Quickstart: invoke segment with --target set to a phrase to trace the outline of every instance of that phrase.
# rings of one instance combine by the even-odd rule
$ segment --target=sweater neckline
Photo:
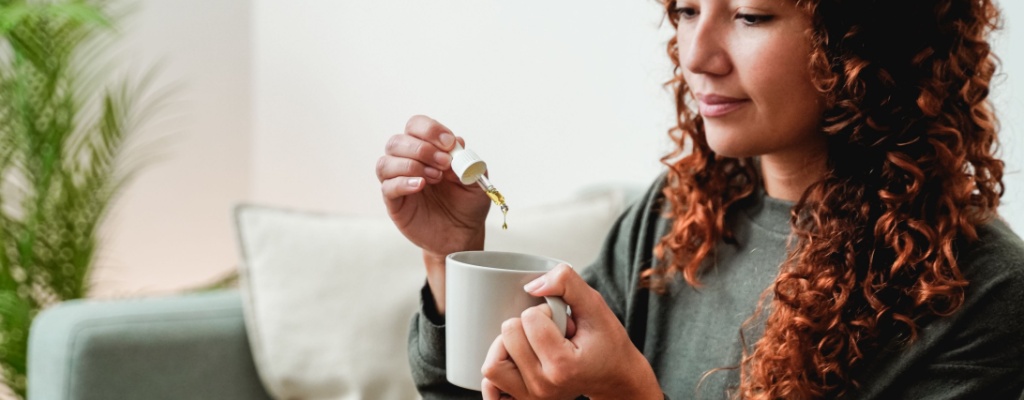
[[[753,223],[766,230],[783,235],[787,236],[792,232],[789,224],[791,211],[797,202],[772,197],[767,194],[762,187],[758,187],[753,195],[749,197],[749,204],[740,211]]]

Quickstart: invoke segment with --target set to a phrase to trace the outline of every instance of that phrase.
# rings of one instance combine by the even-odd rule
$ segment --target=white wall
[[[461,135],[490,165],[492,178],[513,206],[533,204],[568,195],[583,186],[608,179],[647,183],[660,168],[656,159],[670,147],[664,132],[672,123],[671,100],[659,84],[669,77],[663,44],[671,33],[667,25],[659,29],[660,7],[654,0],[569,2],[557,1],[447,1],[443,2],[307,1],[299,8],[282,1],[260,0],[254,5],[254,108],[253,199],[262,202],[359,214],[383,214],[373,167],[388,137],[401,131],[408,116],[420,113],[435,117]],[[1003,149],[1009,160],[1008,193],[1003,211],[1019,230],[1024,229],[1024,181],[1020,176],[1021,164],[1015,161],[1024,128],[1020,113],[1024,92],[1024,65],[1020,52],[1011,52],[1007,43],[1024,40],[1024,29],[1015,29],[1013,21],[1024,21],[1024,4],[1004,1],[1006,26],[997,47],[1007,74],[994,90],[1003,124]]]
[[[160,292],[202,284],[233,269],[237,259],[230,214],[232,204],[245,201],[362,215],[384,215],[373,167],[388,137],[401,131],[408,116],[427,113],[447,124],[489,162],[493,179],[514,209],[566,197],[585,186],[611,180],[646,184],[661,168],[657,160],[670,146],[664,132],[672,123],[672,104],[661,83],[670,76],[663,44],[671,33],[662,25],[655,0],[574,2],[542,0],[356,1],[308,0],[301,3],[266,0],[145,0],[127,35],[132,38],[131,61],[163,60],[165,81],[182,82],[170,120],[157,133],[172,133],[174,145],[130,187],[107,231],[107,247],[95,280],[98,295]],[[1024,232],[1024,179],[1020,160],[1024,147],[1024,54],[1009,45],[1024,42],[1024,3],[1003,0],[1005,28],[995,42],[1006,73],[992,91],[1002,120],[1008,191],[1002,211],[1018,232]]]
[[[1003,158],[1006,162],[1004,181],[1006,185],[1006,191],[1000,211],[1017,233],[1024,236],[1024,162],[1024,49],[1021,45],[1024,41],[1024,2],[1013,0],[1002,0],[997,3],[1002,8],[1003,28],[993,39],[995,52],[1001,60],[1001,73],[993,80],[992,97],[1001,126],[1000,137]]]
[[[237,260],[230,214],[232,205],[248,196],[250,184],[250,3],[245,0],[142,0],[126,23],[123,34],[124,42],[115,50],[128,69],[138,72],[158,64],[160,78],[155,87],[175,88],[166,108],[155,116],[139,138],[141,143],[155,138],[166,144],[128,187],[105,227],[104,240],[93,281],[92,295],[104,297],[162,293],[205,284],[233,270]]]
[[[253,196],[256,201],[357,214],[384,214],[374,166],[389,136],[401,133],[409,116],[426,113],[448,126],[488,162],[493,183],[505,194],[514,212],[515,208],[566,197],[585,185],[612,180],[646,183],[659,171],[658,157],[669,147],[664,132],[672,125],[672,102],[660,84],[671,76],[659,33],[660,9],[655,1],[591,1],[582,6],[578,2],[469,0],[433,2],[348,1],[306,1],[301,8],[282,1],[255,1],[253,85],[254,110]]]

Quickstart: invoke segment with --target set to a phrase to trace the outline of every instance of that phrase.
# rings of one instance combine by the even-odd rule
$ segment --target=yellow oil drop
[[[493,203],[499,206],[503,214],[503,224],[502,226],[503,230],[507,230],[507,217],[508,207],[505,200],[504,196],[495,188],[492,186],[488,186],[485,192],[490,199],[491,199]]]

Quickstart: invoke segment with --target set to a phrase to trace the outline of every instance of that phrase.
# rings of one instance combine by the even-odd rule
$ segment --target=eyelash
[[[751,26],[756,26],[771,21],[774,17],[773,15],[761,14],[740,13],[735,16],[735,20],[741,20],[744,25]],[[698,14],[695,8],[691,7],[681,7],[673,10],[673,13],[679,17],[677,18],[688,20],[694,18]]]
[[[672,12],[680,18],[685,19],[689,19],[696,16],[696,10],[691,7],[681,7],[673,10]]]
[[[736,15],[735,19],[741,20],[746,25],[750,26],[754,26],[762,24],[770,21],[775,17],[771,15],[761,14],[755,14],[743,13]]]

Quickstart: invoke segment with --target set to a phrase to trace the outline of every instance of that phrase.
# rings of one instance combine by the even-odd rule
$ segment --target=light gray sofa
[[[142,299],[68,301],[46,310],[37,317],[30,332],[28,374],[29,400],[209,399],[230,400],[274,398],[292,400],[407,400],[417,398],[405,354],[409,318],[418,307],[419,291],[424,281],[420,252],[401,235],[387,218],[348,217],[243,205],[235,211],[242,258],[238,290],[188,294]],[[487,249],[552,255],[581,267],[596,257],[608,228],[640,190],[619,186],[581,192],[578,197],[556,203],[514,209],[509,218],[509,230],[500,230],[500,214],[488,222],[494,233],[488,235]]]
[[[236,289],[153,298],[122,300],[79,300],[66,302],[44,311],[36,318],[30,333],[28,365],[28,398],[32,400],[196,399],[227,400],[257,400],[270,398],[261,384],[255,368],[246,333],[240,296]]]

